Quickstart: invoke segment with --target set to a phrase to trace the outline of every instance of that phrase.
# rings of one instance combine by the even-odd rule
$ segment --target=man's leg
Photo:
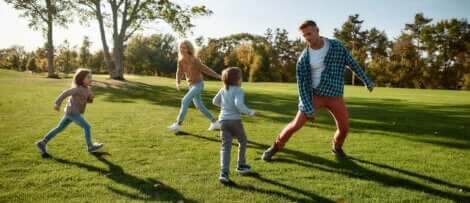
[[[330,113],[334,118],[336,123],[337,130],[336,131],[332,142],[333,146],[333,152],[338,155],[343,156],[346,154],[342,151],[342,147],[345,140],[347,136],[349,128],[349,117],[346,105],[343,98],[342,97],[338,97],[330,100],[327,104],[327,108],[329,109]]]

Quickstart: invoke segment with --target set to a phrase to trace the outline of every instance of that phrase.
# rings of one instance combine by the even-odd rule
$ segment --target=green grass
[[[266,83],[243,83],[248,106],[262,113],[260,117],[243,118],[249,141],[247,156],[248,162],[258,174],[251,176],[238,176],[232,171],[233,186],[224,186],[218,183],[220,141],[217,132],[206,131],[209,122],[191,106],[184,127],[185,135],[175,135],[167,131],[165,127],[173,122],[179,109],[180,99],[184,93],[175,90],[173,79],[153,77],[127,76],[128,82],[124,83],[107,80],[105,76],[93,76],[99,81],[92,86],[96,96],[95,102],[87,107],[86,118],[92,126],[92,139],[105,143],[104,153],[94,156],[86,152],[83,132],[78,126],[72,125],[50,142],[49,149],[52,159],[42,159],[32,144],[56,125],[63,113],[53,112],[53,102],[58,94],[70,85],[70,79],[47,79],[43,76],[0,70],[0,202],[108,202],[124,201],[247,202],[470,202],[470,92],[460,91],[376,88],[371,95],[362,87],[346,86],[345,97],[349,108],[351,129],[344,148],[352,158],[348,160],[337,160],[330,152],[330,144],[335,128],[334,121],[326,110],[321,111],[314,124],[309,123],[294,135],[281,153],[277,154],[273,162],[265,163],[259,159],[261,153],[272,143],[279,132],[293,117],[297,110],[297,94],[295,84]],[[218,110],[209,102],[220,86],[221,82],[206,82],[204,97],[205,104],[216,115]],[[236,147],[233,147],[231,169],[235,167]]]

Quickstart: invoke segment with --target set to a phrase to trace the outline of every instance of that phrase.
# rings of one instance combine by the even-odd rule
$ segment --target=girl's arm
[[[256,113],[255,112],[247,107],[244,102],[244,94],[242,90],[240,89],[239,91],[235,92],[234,99],[234,101],[235,105],[239,112],[252,116]]]
[[[179,60],[177,64],[176,79],[176,83],[177,89],[179,89],[179,85],[181,81],[181,78],[185,77],[184,76],[184,72],[180,62]]]
[[[90,93],[87,99],[87,103],[93,103],[94,97],[93,92],[92,94],[91,90],[89,90]]]
[[[201,72],[202,72],[207,75],[211,76],[217,79],[219,79],[222,77],[210,68],[204,64],[198,59],[196,59],[197,66],[200,67]]]
[[[221,88],[214,98],[213,97],[212,103],[216,106],[221,107],[221,101],[222,93],[223,89]]]
[[[78,90],[78,88],[76,87],[72,88],[71,88],[63,91],[57,98],[55,102],[55,106],[58,107],[60,107],[64,99],[75,94]]]

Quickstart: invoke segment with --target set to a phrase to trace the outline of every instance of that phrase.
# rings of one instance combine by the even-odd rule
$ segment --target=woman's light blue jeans
[[[204,105],[202,99],[201,94],[204,88],[204,83],[201,79],[201,81],[195,84],[191,85],[188,91],[184,97],[182,98],[180,111],[177,117],[177,121],[180,125],[182,123],[188,110],[191,101],[193,102],[197,109],[203,113],[205,117],[212,121],[214,118],[207,108]]]

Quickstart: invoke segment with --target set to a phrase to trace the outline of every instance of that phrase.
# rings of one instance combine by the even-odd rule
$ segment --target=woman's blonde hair
[[[187,47],[188,51],[191,56],[195,57],[196,54],[195,51],[193,44],[188,40],[184,40],[180,42],[178,46],[178,61],[182,60],[183,56],[183,54],[181,52],[181,48],[180,48],[183,44]]]
[[[221,77],[224,84],[225,89],[228,90],[229,88],[229,86],[234,86],[239,85],[239,81],[241,80],[242,74],[241,69],[237,67],[230,67],[228,68],[227,68],[222,71],[222,75]]]
[[[78,68],[75,73],[73,77],[71,86],[73,87],[82,86],[84,85],[83,81],[90,73],[91,75],[91,70],[83,68]]]

